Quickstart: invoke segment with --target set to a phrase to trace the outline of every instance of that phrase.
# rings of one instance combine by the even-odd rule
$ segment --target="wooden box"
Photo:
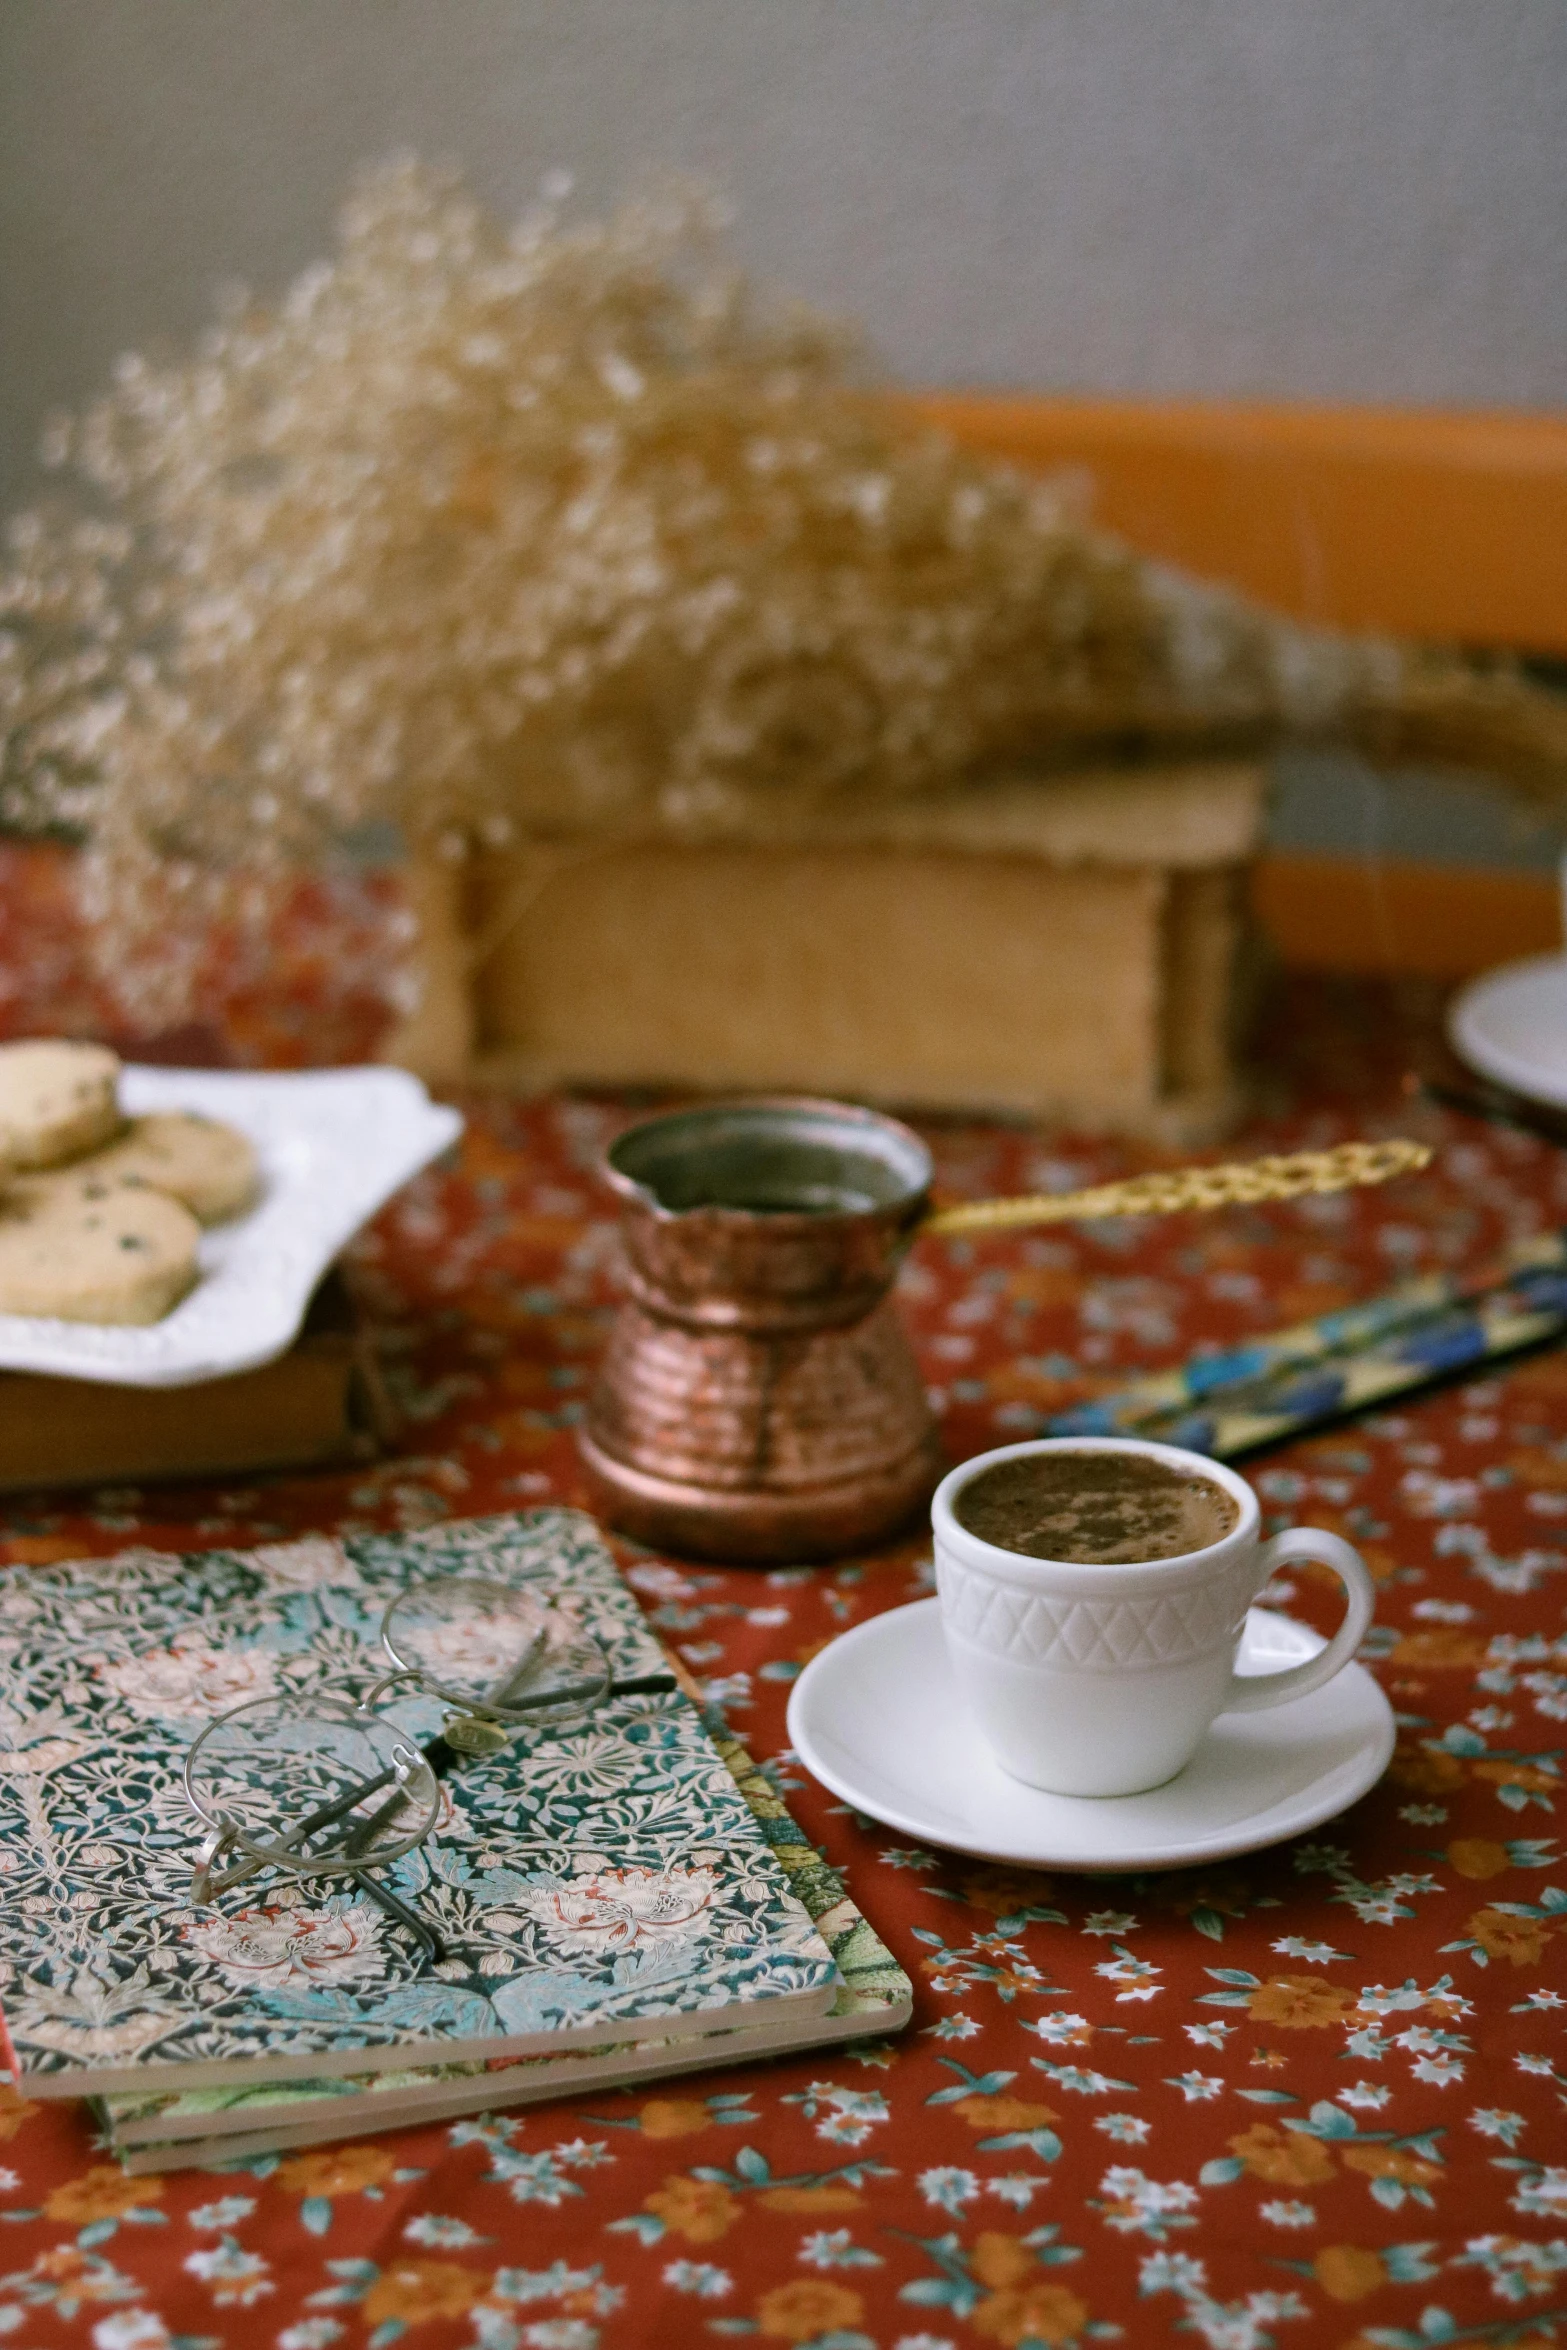
[[[1254,764],[1227,762],[995,780],[920,801],[841,808],[790,840],[742,847],[542,841],[516,853],[418,875],[426,968],[422,1009],[388,1054],[432,1078],[536,1089],[575,1083],[814,1091],[939,1110],[1010,1113],[1191,1143],[1221,1134],[1240,1107],[1231,1053],[1247,868],[1260,826],[1264,783]]]

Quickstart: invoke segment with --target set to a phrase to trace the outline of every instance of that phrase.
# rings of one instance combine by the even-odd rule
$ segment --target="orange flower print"
[[[1312,2263],[1313,2274],[1324,2292],[1332,2299],[1347,2302],[1364,2298],[1387,2280],[1387,2272],[1382,2258],[1376,2251],[1356,2246],[1334,2245],[1323,2248]]]
[[[1338,2024],[1354,2002],[1352,1993],[1322,1977],[1307,1975],[1287,1975],[1268,1979],[1249,1997],[1248,2011],[1254,2020],[1287,2030],[1326,2028]]]
[[[1552,1937],[1551,1929],[1541,1920],[1514,1916],[1492,1906],[1472,1914],[1467,1923],[1469,1933],[1489,1957],[1508,1960],[1515,1966],[1533,1965],[1539,1961]]]
[[[647,2197],[643,2207],[662,2219],[671,2232],[692,2243],[709,2243],[719,2241],[742,2214],[737,2198],[721,2184],[696,2180],[677,2173],[666,2177],[663,2187]]]
[[[971,2258],[972,2271],[980,2281],[994,2289],[1009,2287],[1034,2277],[1037,2272],[1037,2263],[1032,2252],[1019,2238],[994,2231],[984,2231],[978,2239]]]
[[[1333,2176],[1333,2163],[1325,2144],[1300,2131],[1285,2131],[1269,2123],[1258,2123],[1227,2141],[1231,2150],[1242,2162],[1250,2175],[1270,2184],[1305,2187],[1320,2184]]]
[[[705,2105],[697,2100],[653,2099],[644,2104],[640,2111],[639,2122],[642,2133],[652,2138],[666,2138],[698,2133],[710,2125],[711,2117]]]
[[[32,2274],[58,2287],[60,2303],[123,2300],[128,2280],[106,2262],[94,2262],[74,2243],[68,2243],[38,2256],[32,2265]]]
[[[40,2105],[23,2100],[9,2083],[0,2082],[0,2142],[8,2141],[34,2116],[41,2110]]]
[[[857,2190],[846,2185],[829,2183],[816,2186],[778,2187],[763,2191],[758,2199],[766,2209],[789,2213],[811,2213],[842,2210],[859,2210],[862,2201]]]
[[[1397,1749],[1388,1771],[1388,1778],[1395,1786],[1416,1794],[1439,1795],[1450,1793],[1463,1784],[1465,1768],[1458,1757],[1443,1750],[1421,1746]]]
[[[1404,2185],[1429,2185],[1442,2179],[1442,2168],[1396,2147],[1381,2145],[1347,2147],[1343,2155],[1344,2165],[1372,2179],[1390,2179]]]
[[[849,2288],[822,2280],[800,2279],[770,2290],[757,2304],[758,2328],[763,2335],[800,2344],[826,2333],[856,2324],[863,2314],[863,2297]]]
[[[962,1878],[960,1890],[965,1901],[994,1918],[1007,1917],[1027,1909],[1041,1907],[1049,1900],[1052,1890],[1051,1881],[1046,1875],[986,1868]]]
[[[1447,1859],[1456,1872],[1464,1878],[1477,1881],[1488,1879],[1505,1871],[1511,1865],[1506,1845],[1484,1838],[1456,1839],[1447,1849]]]
[[[1402,1634],[1391,1652],[1391,1663],[1398,1666],[1422,1669],[1469,1668],[1484,1662],[1488,1646],[1484,1638],[1451,1626]]]
[[[1500,1760],[1488,1762],[1476,1762],[1472,1767],[1476,1777],[1504,1787],[1516,1787],[1528,1792],[1552,1795],[1559,1790],[1561,1782],[1551,1771],[1535,1765]]]
[[[1086,2305],[1067,2288],[1041,2281],[1018,2287],[1013,2287],[994,2293],[975,2308],[970,2321],[975,2331],[1008,2347],[1025,2342],[1064,2346],[1077,2337],[1090,2316]]]
[[[364,2324],[372,2329],[391,2319],[409,2326],[438,2318],[459,2318],[484,2298],[488,2289],[485,2278],[452,2262],[421,2260],[398,2260],[373,2283],[360,2305]]]
[[[161,2202],[163,2194],[162,2183],[153,2180],[127,2177],[116,2164],[94,2166],[84,2174],[53,2189],[43,2206],[47,2218],[78,2226],[106,2219],[117,2219],[136,2208]]]
[[[396,2168],[395,2156],[374,2144],[351,2144],[329,2150],[298,2155],[280,2164],[275,2181],[287,2191],[305,2196],[324,2198],[361,2192],[368,2187],[385,2184]]]
[[[1004,2131],[1031,2130],[1048,2124],[1059,2118],[1055,2110],[1046,2105],[1000,2094],[988,2095],[975,2093],[958,2101],[953,2109],[971,2128]]]
[[[1021,1970],[1011,1967],[1001,1967],[990,1981],[998,1997],[1006,1998],[1036,1990],[1039,1983],[1038,1971],[1031,1969]]]

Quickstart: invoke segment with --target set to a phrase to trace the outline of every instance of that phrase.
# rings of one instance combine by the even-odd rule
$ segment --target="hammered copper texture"
[[[900,1320],[884,1297],[925,1204],[924,1193],[886,1208],[839,1214],[758,1214],[721,1207],[669,1213],[617,1181],[625,1206],[623,1237],[627,1289],[588,1406],[580,1449],[600,1503],[613,1522],[642,1539],[699,1556],[760,1560],[814,1557],[876,1541],[899,1526],[930,1493],[941,1466],[922,1383]]]

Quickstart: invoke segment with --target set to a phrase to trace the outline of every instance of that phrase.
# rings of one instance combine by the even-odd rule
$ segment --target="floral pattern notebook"
[[[352,1885],[292,1886],[264,1875],[200,1911],[187,1898],[199,1830],[181,1786],[185,1751],[205,1720],[251,1697],[372,1683],[381,1669],[378,1629],[386,1604],[412,1581],[463,1573],[564,1594],[604,1646],[615,1681],[659,1671],[666,1661],[589,1519],[553,1510],[394,1534],[176,1557],[146,1552],[69,1563],[10,1580],[0,1650],[0,1996],[17,2078],[29,2096],[158,2092],[554,2052],[827,2011],[840,1989],[839,1971],[691,1700],[677,1690],[604,1701],[579,1728],[453,1769],[431,1838],[385,1872],[389,1884],[440,1929],[454,1956],[428,1971],[414,1939]]]
[[[236,2162],[346,2136],[571,2096],[582,2089],[623,2085],[640,2078],[662,2078],[784,2052],[866,2039],[903,2028],[913,2010],[911,1981],[850,1899],[842,1879],[801,1835],[782,1798],[716,1709],[707,1709],[703,1721],[837,1964],[842,1985],[823,2016],[746,2020],[722,2030],[685,2030],[668,2038],[486,2064],[472,2061],[398,2071],[94,2100],[111,2146],[131,2172]]]

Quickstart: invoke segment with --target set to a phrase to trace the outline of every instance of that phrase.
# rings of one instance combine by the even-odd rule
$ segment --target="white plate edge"
[[[303,1071],[185,1070],[127,1063],[121,1075],[148,1106],[177,1107],[180,1092],[190,1107],[205,1109],[215,1096],[230,1095],[228,1114],[240,1125],[236,1096],[252,1088],[340,1094],[345,1105],[372,1080],[375,1091],[401,1094],[402,1148],[377,1162],[370,1180],[345,1188],[334,1216],[314,1228],[309,1251],[259,1312],[254,1309],[255,1291],[246,1287],[252,1306],[242,1343],[217,1351],[207,1339],[198,1355],[140,1361],[82,1349],[83,1334],[113,1327],[0,1314],[0,1369],[115,1387],[177,1389],[240,1374],[276,1359],[296,1338],[311,1296],[330,1263],[354,1235],[408,1182],[461,1136],[465,1122],[458,1111],[432,1100],[418,1078],[391,1065]],[[178,1305],[162,1324],[126,1326],[127,1338],[148,1330],[165,1331],[182,1309]]]
[[[1496,967],[1473,978],[1460,990],[1449,1007],[1446,1023],[1449,1040],[1464,1061],[1481,1075],[1531,1098],[1556,1107],[1567,1107],[1567,1075],[1555,1081],[1541,1074],[1537,1064],[1515,1058],[1509,1051],[1495,1045],[1478,1024],[1485,996],[1505,989],[1527,975],[1554,970],[1560,972],[1567,990],[1567,952],[1522,958]]]

